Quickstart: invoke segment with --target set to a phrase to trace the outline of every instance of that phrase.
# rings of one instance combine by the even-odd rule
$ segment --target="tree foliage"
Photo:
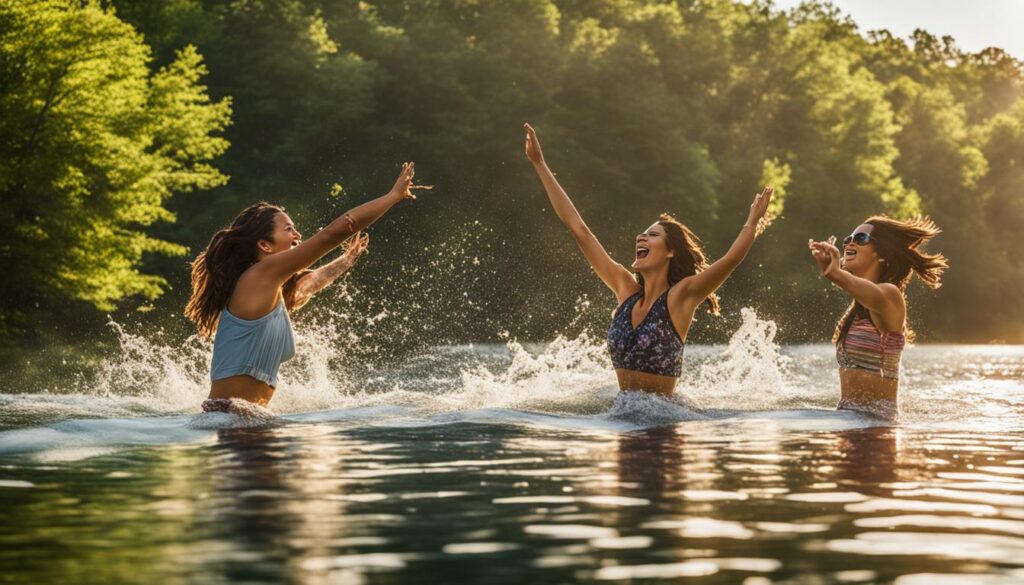
[[[843,236],[870,214],[931,214],[946,231],[933,243],[953,260],[944,288],[934,294],[911,294],[911,318],[924,339],[1024,339],[1024,267],[1007,242],[1024,224],[1021,162],[1024,158],[1024,78],[1020,62],[995,47],[973,55],[921,29],[905,40],[883,31],[866,31],[825,1],[782,12],[767,1],[705,0],[238,0],[113,1],[117,15],[88,2],[79,10],[54,1],[6,4],[2,71],[4,100],[2,189],[17,202],[2,220],[29,242],[48,242],[8,257],[41,284],[105,306],[129,293],[155,294],[162,275],[178,286],[166,301],[167,314],[177,314],[187,282],[181,263],[150,258],[152,277],[136,272],[142,253],[179,251],[169,240],[196,250],[239,209],[260,198],[287,204],[308,231],[351,202],[387,186],[397,161],[416,160],[422,176],[439,187],[417,213],[386,220],[374,240],[387,248],[388,261],[369,263],[359,273],[397,306],[419,307],[423,289],[401,279],[423,260],[415,251],[451,242],[453,232],[475,224],[488,231],[491,264],[462,280],[441,283],[444,295],[430,310],[465,315],[464,293],[472,292],[484,316],[459,318],[444,332],[449,338],[490,337],[499,329],[545,339],[564,326],[578,294],[604,295],[553,217],[521,153],[520,124],[528,119],[541,131],[548,157],[596,233],[620,257],[631,249],[631,236],[668,210],[693,227],[716,256],[726,250],[758,185],[768,180],[779,186],[775,225],[724,291],[724,310],[754,303],[793,337],[826,339],[841,302],[815,274],[804,245],[808,237]],[[224,179],[208,162],[223,150],[225,138],[233,145],[217,165],[234,179],[203,197],[168,197],[171,193],[215,186]],[[93,88],[55,110],[43,107],[55,82],[63,90]],[[55,249],[78,250],[57,270],[41,273],[36,267],[53,267]],[[160,72],[149,74],[149,51],[133,29],[116,18],[130,23],[152,48]],[[61,74],[63,63],[88,56],[90,64]],[[213,137],[226,123],[228,97],[235,112],[223,138]],[[40,111],[48,116],[40,137],[32,130]],[[198,54],[209,67],[207,99]],[[177,214],[181,222],[140,228]],[[346,186],[343,198],[328,196],[334,184]],[[835,298],[836,311],[822,310],[826,298]]]
[[[170,63],[154,72],[150,70],[150,51],[139,33],[97,3],[61,0],[31,0],[0,4],[0,190],[0,231],[6,234],[0,252],[4,268],[0,283],[0,295],[4,300],[0,329],[18,329],[25,311],[35,306],[71,299],[85,301],[102,310],[112,309],[115,302],[133,294],[156,299],[166,281],[161,275],[140,272],[139,265],[145,254],[182,255],[186,247],[151,236],[143,229],[157,221],[174,221],[174,216],[164,205],[171,195],[225,184],[226,177],[208,163],[226,149],[228,142],[214,134],[225,127],[230,116],[229,101],[211,102],[200,80],[206,71],[195,48],[185,45]]]

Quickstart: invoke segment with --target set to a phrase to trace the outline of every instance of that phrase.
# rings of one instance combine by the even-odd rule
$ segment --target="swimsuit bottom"
[[[236,398],[211,398],[206,400],[201,404],[201,408],[204,413],[225,413],[238,417],[244,422],[243,426],[263,426],[269,424],[277,424],[281,422],[274,413],[265,407],[244,399]]]
[[[221,398],[206,399],[201,405],[203,412],[222,412],[227,413],[230,411],[231,403],[231,399]]]

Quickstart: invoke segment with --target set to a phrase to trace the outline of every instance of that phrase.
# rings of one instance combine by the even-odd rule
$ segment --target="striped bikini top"
[[[899,375],[901,354],[905,345],[905,335],[901,332],[880,332],[869,318],[860,318],[853,321],[848,330],[837,344],[836,355],[839,367],[866,370],[879,375],[884,378],[898,379]]]

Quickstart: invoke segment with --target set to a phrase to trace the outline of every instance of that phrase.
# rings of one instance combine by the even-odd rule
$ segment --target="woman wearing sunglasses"
[[[839,408],[861,409],[880,414],[896,414],[901,354],[906,342],[913,341],[914,333],[908,326],[905,290],[913,273],[927,286],[934,289],[941,285],[941,276],[948,265],[946,258],[940,253],[931,254],[920,250],[920,246],[942,231],[930,218],[918,218],[902,221],[874,215],[843,240],[841,254],[833,236],[826,241],[809,240],[809,248],[824,277],[853,296],[853,302],[837,324],[833,338],[840,370],[841,394]]]

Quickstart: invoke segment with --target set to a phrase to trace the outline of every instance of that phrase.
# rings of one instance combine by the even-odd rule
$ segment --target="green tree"
[[[439,314],[468,315],[469,298],[479,319],[408,318],[424,329],[420,335],[439,343],[513,329],[519,336],[547,339],[565,324],[578,294],[605,295],[554,223],[530,170],[523,164],[518,124],[527,119],[540,129],[549,158],[589,222],[615,256],[624,259],[632,234],[661,211],[672,211],[698,231],[713,257],[726,249],[758,183],[774,181],[782,215],[723,291],[728,324],[730,309],[752,303],[780,324],[787,338],[823,339],[831,332],[833,310],[821,310],[823,298],[832,295],[838,313],[843,303],[818,279],[804,249],[807,236],[842,235],[869,215],[930,213],[946,230],[932,245],[954,261],[939,292],[917,296],[911,291],[913,323],[923,340],[1021,338],[1003,324],[1024,320],[1024,306],[1001,301],[1020,285],[1019,268],[1006,243],[1022,221],[1017,187],[1021,63],[997,48],[971,55],[950,39],[919,30],[905,40],[886,31],[865,31],[829,2],[813,1],[781,12],[768,0],[113,0],[119,14],[144,32],[159,63],[171,63],[176,50],[192,43],[207,58],[211,96],[233,96],[234,122],[226,135],[233,145],[219,165],[234,177],[203,199],[180,197],[166,203],[183,221],[152,226],[150,234],[197,248],[241,207],[261,198],[287,205],[302,226],[312,228],[340,207],[390,181],[394,161],[417,160],[422,178],[438,186],[420,212],[388,218],[374,232],[375,246],[388,251],[353,276],[375,291],[380,303]],[[485,261],[463,275],[433,273],[434,257],[460,230],[487,233],[478,250],[463,246],[447,250],[453,259],[470,252]],[[145,265],[180,286],[161,301],[164,315],[179,315],[188,275],[179,259],[158,258]],[[438,335],[422,335],[433,322],[455,323]],[[590,323],[601,328],[607,314],[599,302]],[[332,182],[346,186],[341,198],[327,197]]]
[[[0,130],[0,231],[8,235],[0,247],[3,274],[0,278],[0,298],[4,298],[1,327],[9,333],[20,328],[30,309],[69,299],[84,301],[99,309],[110,310],[117,301],[136,294],[152,300],[161,294],[165,278],[139,270],[145,254],[182,255],[185,247],[147,235],[145,228],[155,222],[175,220],[164,204],[172,195],[222,185],[227,178],[208,163],[227,149],[227,141],[215,135],[229,123],[229,101],[211,102],[200,80],[206,72],[199,55],[191,46],[179,51],[174,61],[154,73],[149,69],[150,53],[140,34],[99,3],[64,0],[15,0],[0,4]]]
[[[974,286],[974,291],[990,285],[995,290],[981,301],[991,301],[987,306],[974,299],[967,299],[973,311],[985,314],[991,318],[988,337],[1011,341],[1024,339],[1024,298],[1020,293],[1024,288],[1024,263],[1015,245],[1024,224],[1024,97],[1019,99],[1006,111],[992,117],[976,131],[980,147],[988,162],[988,171],[979,182],[979,187],[984,196],[987,229],[982,236],[992,243],[976,257],[983,264],[985,272]]]

